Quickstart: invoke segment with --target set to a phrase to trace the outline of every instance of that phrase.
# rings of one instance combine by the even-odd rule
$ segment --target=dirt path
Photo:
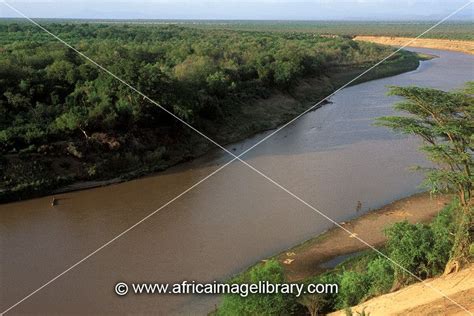
[[[474,54],[474,41],[453,40],[445,39],[434,39],[420,38],[415,40],[408,46],[427,48],[447,50],[456,51],[462,52],[470,54]],[[353,40],[362,41],[366,41],[381,44],[397,46],[407,45],[405,44],[414,38],[402,37],[396,37],[374,36],[356,36]]]
[[[474,264],[470,267],[454,274],[426,280],[425,284],[419,283],[411,285],[396,292],[377,297],[352,308],[354,314],[363,310],[371,316],[382,315],[468,315],[468,313],[456,304],[458,303],[469,311],[474,311]],[[328,315],[341,316],[346,315],[345,311],[338,311]],[[456,303],[443,297],[436,291],[433,288],[437,289],[456,302]]]
[[[443,196],[432,198],[426,192],[396,201],[378,210],[370,212],[352,221],[345,223],[341,223],[346,228],[370,244],[376,246],[382,245],[386,240],[382,229],[396,222],[407,220],[412,223],[430,221],[450,200],[450,196]],[[294,281],[303,279],[316,274],[325,270],[325,264],[332,259],[345,255],[367,249],[368,247],[342,229],[336,227],[321,235],[289,250],[277,256],[277,259],[284,265],[286,275],[289,281]]]

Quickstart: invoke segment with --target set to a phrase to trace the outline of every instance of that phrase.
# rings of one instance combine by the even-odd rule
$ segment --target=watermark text
[[[234,294],[246,297],[252,294],[290,294],[299,297],[305,294],[338,294],[339,288],[337,284],[329,284],[321,283],[311,284],[289,283],[273,283],[266,281],[261,281],[257,283],[220,283],[216,281],[209,283],[200,283],[193,281],[183,281],[179,283],[134,283],[118,282],[115,286],[114,290],[117,295],[122,296],[129,294],[139,295],[188,294]]]

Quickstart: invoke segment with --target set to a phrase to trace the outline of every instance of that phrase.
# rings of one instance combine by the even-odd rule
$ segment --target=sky
[[[76,18],[111,19],[218,19],[251,20],[435,20],[443,18],[470,0],[127,0],[126,0],[5,0],[28,16],[35,18]],[[474,5],[472,4],[452,18],[473,21],[474,13]],[[0,17],[17,17],[17,14],[2,4],[0,0]]]

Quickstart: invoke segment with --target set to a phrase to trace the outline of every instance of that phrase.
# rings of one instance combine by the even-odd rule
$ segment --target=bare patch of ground
[[[427,48],[447,50],[456,51],[462,52],[470,54],[474,54],[474,41],[453,40],[445,39],[436,39],[420,38],[415,40],[408,46]],[[387,45],[400,46],[406,45],[410,41],[414,38],[402,37],[371,36],[357,36],[353,39],[359,41],[364,41]]]

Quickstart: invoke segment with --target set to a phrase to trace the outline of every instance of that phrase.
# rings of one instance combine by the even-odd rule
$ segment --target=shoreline
[[[286,278],[288,282],[300,281],[325,272],[332,269],[341,262],[360,253],[370,249],[355,238],[351,237],[347,232],[336,226],[302,243],[271,257],[279,261],[284,268]],[[432,220],[444,206],[450,202],[452,195],[442,195],[432,198],[428,192],[415,194],[392,202],[377,209],[361,215],[349,221],[339,223],[345,228],[375,247],[380,247],[385,243],[386,239],[382,232],[384,228],[398,222],[406,220],[411,223],[428,222]]]
[[[374,36],[358,35],[353,38],[353,40],[358,41],[370,42],[378,44],[394,46],[401,46],[406,45],[407,42],[414,41],[408,45],[411,47],[415,47],[444,50],[460,52],[472,55],[474,55],[474,41],[462,40],[441,39],[423,38],[398,37],[384,36]]]
[[[228,129],[224,129],[217,136],[210,135],[224,147],[276,128],[302,112],[312,105],[324,98],[325,101],[312,110],[316,110],[330,102],[327,98],[336,88],[344,84],[364,71],[367,65],[359,64],[334,67],[333,71],[329,77],[302,79],[293,91],[287,94],[275,93],[267,99],[259,100],[243,105],[241,113],[230,119],[224,125],[229,124]],[[201,157],[210,152],[213,147],[206,141],[196,135],[192,135],[190,140],[195,142],[191,152],[187,149],[177,153],[175,158],[161,165],[143,166],[127,172],[117,172],[101,179],[87,179],[81,180],[64,178],[57,181],[34,187],[24,186],[19,191],[7,190],[0,192],[0,204],[4,204],[19,201],[42,197],[50,195],[96,188],[151,176],[187,161]],[[407,60],[401,58],[389,63],[385,63],[376,70],[371,72],[351,83],[350,86],[378,79],[385,78],[416,70],[422,61],[427,60],[422,54],[410,53],[411,58]],[[239,124],[232,126],[241,121],[249,121],[247,125]],[[260,110],[254,110],[257,104]]]

